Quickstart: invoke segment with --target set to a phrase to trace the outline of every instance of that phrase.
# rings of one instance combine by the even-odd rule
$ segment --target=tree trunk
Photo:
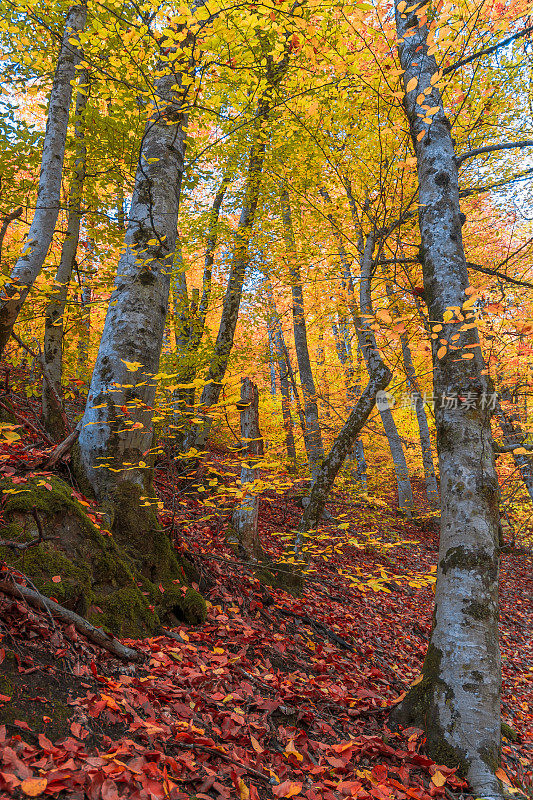
[[[220,187],[215,196],[209,217],[207,234],[201,299],[198,290],[193,290],[191,302],[188,298],[187,284],[181,249],[178,251],[173,276],[172,288],[174,304],[174,327],[176,342],[176,353],[178,361],[178,383],[192,384],[197,374],[198,364],[198,352],[205,327],[205,323],[210,301],[212,280],[212,270],[218,237],[218,224],[220,212],[229,181],[229,177],[224,177]],[[178,435],[179,450],[187,450],[192,441],[190,426],[190,418],[194,415],[195,389],[193,385],[177,389],[175,394],[176,424],[181,431]]]
[[[74,171],[69,190],[67,233],[63,243],[60,261],[55,280],[56,288],[45,311],[44,357],[56,394],[61,398],[63,326],[63,321],[69,285],[78,247],[81,218],[81,203],[86,167],[85,116],[89,89],[89,78],[87,70],[83,69],[79,74],[75,118],[76,157]],[[48,383],[44,380],[42,397],[43,419],[45,428],[55,441],[62,441],[67,433],[64,427],[62,418],[52,397]]]
[[[440,763],[460,764],[477,798],[501,799],[503,791],[495,773],[500,761],[500,697],[501,677],[498,638],[498,536],[499,530],[498,485],[491,442],[490,417],[486,404],[488,386],[473,313],[468,310],[468,275],[462,240],[457,168],[450,124],[444,113],[440,90],[430,83],[439,72],[434,56],[428,54],[428,30],[413,11],[403,13],[396,5],[396,21],[400,58],[406,91],[404,103],[417,160],[419,191],[419,220],[425,297],[431,321],[442,327],[433,343],[434,393],[440,399],[435,413],[441,485],[441,533],[433,629],[422,671],[422,680],[410,690],[394,716],[405,724],[415,723],[425,728],[429,750]],[[437,110],[430,124],[417,99]],[[448,402],[446,398],[473,398],[476,403]],[[413,91],[406,88],[413,79],[417,85]]]
[[[436,511],[440,506],[440,497],[435,472],[428,421],[418,382],[406,333],[399,335],[402,349],[402,355],[407,382],[407,386],[413,397],[419,432],[425,480],[426,495],[430,508]],[[388,298],[392,302],[392,290],[390,285],[386,282],[386,290]],[[392,309],[398,317],[399,314],[393,303]]]
[[[324,457],[324,452],[319,419],[316,389],[310,362],[304,309],[303,290],[292,224],[290,204],[287,190],[284,186],[280,192],[283,227],[291,280],[293,307],[293,327],[296,353],[304,403],[305,423],[304,440],[311,473],[313,480],[318,473],[320,464]]]
[[[213,353],[204,388],[200,398],[200,411],[203,415],[203,423],[197,431],[194,444],[197,449],[202,449],[208,439],[212,424],[212,420],[205,411],[218,402],[232,347],[237,324],[244,280],[249,260],[249,248],[261,187],[265,147],[265,140],[263,126],[268,117],[275,94],[286,72],[288,65],[287,55],[279,63],[274,63],[269,53],[267,59],[267,87],[259,103],[250,151],[243,205],[235,237],[230,273],[222,308],[222,313]]]
[[[205,414],[205,410],[218,402],[232,347],[237,324],[244,280],[249,260],[248,252],[260,191],[265,145],[261,138],[257,137],[250,151],[245,197],[235,238],[231,268],[225,297],[223,302],[221,320],[205,385],[200,398],[200,410]],[[203,449],[211,431],[212,419],[205,415],[205,421],[197,431],[195,445],[197,449]],[[269,114],[266,106],[262,116]]]
[[[408,517],[412,517],[413,499],[407,464],[400,437],[386,397],[381,397],[378,402],[378,408],[393,460],[397,483],[399,507]],[[344,245],[341,233],[333,218],[332,214],[328,212],[327,216],[332,225],[339,250],[339,254],[343,270],[342,279],[347,291],[348,301],[359,343],[368,370],[371,365],[368,359],[368,353],[377,349],[375,338],[368,325],[364,324],[364,332],[355,300],[350,263]],[[360,313],[367,318],[373,315],[370,280],[363,280],[363,266],[366,256],[366,250],[362,244],[363,238],[361,233],[360,257],[362,265],[361,273]],[[329,204],[332,200],[325,189],[321,188],[320,193]],[[373,253],[374,243],[374,237],[367,237],[367,246],[371,245]],[[364,270],[372,267],[365,266]]]
[[[82,277],[82,283],[79,296],[79,304],[80,331],[78,336],[76,374],[79,379],[87,380],[88,364],[88,359],[90,340],[91,316],[91,306],[92,292],[90,283],[86,275]]]
[[[85,25],[87,9],[84,4],[71,7],[67,15],[64,33],[51,90],[42,156],[36,208],[23,250],[10,276],[9,283],[3,288],[3,297],[0,301],[0,357],[3,352],[24,301],[41,270],[52,240],[59,212],[63,162],[72,92],[72,82],[75,77],[75,68],[81,57],[81,50],[76,44],[78,34]]]
[[[309,502],[303,513],[296,542],[296,550],[300,551],[302,544],[302,535],[312,529],[316,529],[337,473],[351,448],[357,439],[375,405],[379,392],[384,390],[390,381],[392,376],[390,371],[383,361],[377,347],[374,335],[365,317],[359,328],[365,348],[364,353],[369,376],[369,381],[323,462],[312,485]],[[367,238],[361,265],[360,302],[362,309],[366,307],[371,290],[372,258],[374,246],[374,238],[371,233]]]
[[[505,445],[519,448],[525,438],[525,434],[520,430],[519,426],[515,425],[513,420],[508,418],[498,401],[495,411],[502,432]],[[515,465],[519,471],[530,499],[533,503],[533,459],[528,455],[512,452]]]
[[[187,94],[188,80],[181,89],[183,74],[169,70],[157,81],[154,99],[155,109],[147,122],[140,152],[123,252],[119,261],[114,291],[111,296],[79,438],[79,469],[98,499],[113,505],[113,499],[122,485],[136,488],[138,492],[150,488],[150,455],[153,437],[152,417],[156,386],[153,376],[158,370],[168,305],[170,280],[177,238],[177,224],[181,179],[184,165],[186,116],[179,111]],[[192,53],[187,59],[192,70]]]
[[[20,207],[7,214],[3,217],[2,222],[0,229],[0,270],[2,266],[2,252],[3,242],[7,231],[10,224],[21,217],[24,209]]]
[[[354,408],[361,393],[360,385],[356,379],[356,375],[353,363],[353,357],[347,324],[344,320],[340,320],[340,328],[334,323],[332,327],[338,357],[344,371],[344,375],[348,408],[350,413]],[[351,460],[355,456],[357,466],[355,470],[351,468],[352,479],[355,483],[359,483],[361,488],[364,492],[368,491],[366,464],[363,442],[358,437],[347,457]]]
[[[259,427],[259,393],[257,387],[247,376],[241,382],[241,392],[240,401],[237,405],[240,412],[241,440],[242,446],[240,452],[242,460],[240,483],[242,488],[246,493],[238,508],[234,510],[232,518],[232,525],[238,537],[238,541],[248,559],[262,557],[262,551],[258,530],[259,497],[253,486],[254,482],[260,478],[260,470],[256,465],[263,455],[263,443]]]
[[[296,453],[292,418],[290,404],[289,368],[281,323],[274,302],[271,289],[267,282],[266,290],[268,305],[268,328],[273,348],[276,353],[280,386],[282,414],[287,454],[289,461],[289,471],[296,472]]]

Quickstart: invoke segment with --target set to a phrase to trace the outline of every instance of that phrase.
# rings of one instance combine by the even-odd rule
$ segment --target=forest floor
[[[388,712],[418,676],[427,645],[432,606],[432,571],[437,559],[437,528],[431,517],[415,525],[397,514],[393,495],[379,500],[359,500],[340,494],[327,507],[335,521],[324,526],[301,598],[260,584],[253,570],[226,544],[224,518],[206,519],[206,508],[191,495],[176,510],[163,512],[160,519],[180,534],[177,546],[193,560],[202,575],[200,587],[208,601],[208,621],[201,627],[180,626],[159,637],[126,642],[144,653],[142,664],[121,663],[68,627],[0,592],[0,760],[0,797],[50,796],[78,800],[162,800],[216,800],[300,797],[310,800],[340,800],[347,797],[378,800],[468,797],[468,789],[453,771],[426,757],[422,732],[414,727],[398,733],[387,728]],[[501,639],[503,666],[502,718],[507,725],[500,776],[512,790],[533,793],[533,644],[533,557],[516,551],[503,555],[501,589]],[[290,493],[269,492],[261,501],[260,524],[263,548],[275,559],[302,512]],[[168,479],[160,473],[160,494],[167,503]]]

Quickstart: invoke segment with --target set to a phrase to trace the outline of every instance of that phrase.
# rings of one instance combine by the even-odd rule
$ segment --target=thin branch
[[[468,64],[477,59],[495,52],[499,49],[528,34],[533,31],[533,25],[531,25],[510,36],[498,43],[492,46],[476,52],[466,58],[446,67],[443,71],[443,75],[447,75],[463,66]]]
[[[473,149],[455,157],[456,163],[458,167],[466,160],[486,153],[490,153],[503,150],[528,147],[533,146],[533,140],[523,140],[523,141],[504,143],[486,146]]]
[[[460,190],[459,195],[460,198],[465,198],[477,194],[490,191],[491,189],[500,188],[516,181],[524,180],[529,176],[533,174],[533,167],[532,167],[517,175],[497,181],[491,184],[471,187],[463,190]]]

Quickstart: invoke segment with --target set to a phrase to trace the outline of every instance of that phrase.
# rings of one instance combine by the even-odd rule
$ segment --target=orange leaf
[[[415,76],[409,80],[409,81],[406,86],[406,92],[409,92],[416,88],[418,84],[418,80]]]
[[[437,351],[437,358],[441,359],[446,354],[447,350],[448,349],[444,346],[442,347],[440,347]]]
[[[281,798],[288,798],[293,797],[299,794],[302,788],[303,784],[300,782],[294,782],[287,780],[278,785],[273,787],[272,791],[275,796]]]
[[[30,778],[25,780],[21,783],[20,788],[24,794],[30,797],[36,797],[43,793],[47,786],[48,782],[46,778]]]
[[[495,772],[495,774],[501,781],[509,786],[513,786],[510,780],[502,768],[498,768]]]
[[[52,576],[51,581],[55,583],[60,583],[61,581],[62,580],[60,575],[54,575],[56,576]]]
[[[252,735],[250,735],[250,738],[253,749],[259,754],[263,754],[264,750],[256,738]]]
[[[432,775],[431,780],[434,785],[438,787],[443,787],[446,782],[446,776],[441,773],[441,772],[437,770],[433,776]]]

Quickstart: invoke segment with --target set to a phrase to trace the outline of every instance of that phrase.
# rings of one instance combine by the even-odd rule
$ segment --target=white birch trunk
[[[434,392],[437,398],[478,395],[475,406],[459,403],[456,408],[440,401],[435,410],[441,485],[441,533],[433,628],[420,682],[411,689],[396,714],[403,722],[414,721],[425,728],[429,747],[440,763],[459,764],[471,784],[475,798],[501,799],[502,787],[495,773],[500,761],[500,696],[501,678],[498,639],[498,577],[499,489],[494,464],[489,412],[483,401],[488,391],[473,313],[465,311],[456,321],[443,319],[447,308],[461,309],[467,299],[468,277],[462,239],[457,169],[450,123],[445,116],[440,91],[430,82],[439,71],[434,56],[428,53],[428,29],[411,9],[403,14],[396,6],[396,23],[404,85],[416,78],[416,89],[406,92],[404,103],[417,160],[419,191],[419,220],[425,296],[430,320],[442,325],[438,340],[433,340]],[[430,124],[416,99],[422,94],[424,104],[438,109]]]
[[[61,182],[68,122],[72,95],[72,82],[75,77],[76,67],[81,57],[80,48],[74,43],[85,24],[87,9],[84,4],[71,7],[68,13],[50,96],[42,156],[36,207],[32,222],[21,253],[0,298],[0,357],[3,352],[24,301],[42,268],[51,243],[60,208]]]
[[[177,222],[181,180],[184,162],[186,116],[180,111],[187,88],[180,90],[182,74],[169,71],[156,81],[155,108],[146,125],[140,153],[125,240],[125,249],[120,259],[95,366],[79,439],[79,457],[81,470],[99,500],[111,501],[116,487],[123,482],[142,488],[148,484],[150,459],[149,454],[153,436],[152,419],[156,382],[153,377],[158,370],[168,305],[171,275],[177,237]]]
[[[67,232],[62,248],[60,262],[55,278],[56,288],[45,311],[45,328],[43,352],[44,358],[56,395],[61,398],[62,367],[63,321],[69,285],[78,247],[81,218],[81,203],[86,167],[85,114],[89,90],[88,71],[84,69],[80,73],[78,81],[79,88],[76,99],[75,123],[76,157],[73,175],[69,189]],[[42,405],[43,409],[43,420],[46,430],[58,441],[62,441],[67,433],[47,381],[43,381]]]

